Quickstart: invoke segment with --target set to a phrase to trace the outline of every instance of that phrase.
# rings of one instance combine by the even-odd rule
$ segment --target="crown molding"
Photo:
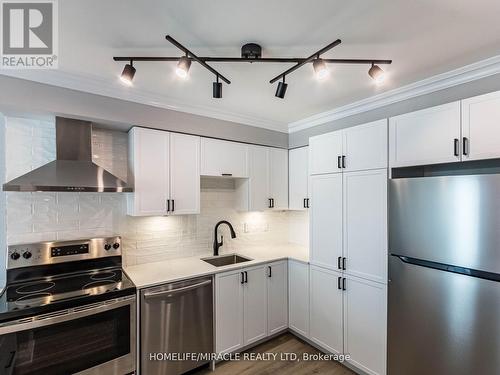
[[[292,133],[314,127],[322,124],[365,112],[416,97],[469,82],[500,73],[500,55],[498,55],[454,70],[430,77],[399,88],[394,89],[356,102],[324,112],[293,122],[288,125],[288,132]]]
[[[218,109],[211,107],[191,104],[171,97],[132,87],[125,87],[118,82],[114,83],[101,77],[84,74],[80,74],[58,70],[44,70],[42,75],[33,70],[14,71],[10,70],[3,70],[0,74],[3,75],[74,90],[147,105],[186,113],[208,117],[267,129],[280,132],[287,133],[287,124],[282,122],[274,121],[249,115]]]

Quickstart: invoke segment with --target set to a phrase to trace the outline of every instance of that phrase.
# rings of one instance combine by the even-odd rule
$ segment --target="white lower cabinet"
[[[305,337],[309,337],[309,265],[298,261],[290,260],[288,266],[289,279],[288,283],[289,297],[289,328],[292,330]]]
[[[387,315],[386,303],[387,299],[387,285],[351,276],[346,276],[344,296],[344,353],[350,355],[349,362],[358,368],[369,374],[378,375],[386,374],[386,349]]]
[[[268,264],[266,268],[267,276],[267,294],[268,334],[271,335],[288,328],[288,270],[287,261],[281,261]]]
[[[343,308],[342,304],[343,292],[339,287],[342,281],[342,274],[338,272],[315,266],[310,266],[310,339],[330,352],[339,354],[343,354],[343,343],[342,320]]]
[[[244,347],[267,336],[267,290],[266,267],[263,265],[256,267],[245,269],[244,274],[245,281],[243,285],[243,310],[244,340]]]

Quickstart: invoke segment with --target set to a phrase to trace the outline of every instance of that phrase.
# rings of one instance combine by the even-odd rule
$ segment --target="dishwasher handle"
[[[192,285],[175,289],[157,292],[154,292],[144,293],[144,298],[147,299],[157,298],[165,296],[170,296],[170,295],[182,293],[187,291],[199,288],[212,283],[212,280],[205,280],[205,281]]]

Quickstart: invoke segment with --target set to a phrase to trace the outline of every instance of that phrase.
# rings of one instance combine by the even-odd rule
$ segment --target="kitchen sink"
[[[244,262],[251,261],[251,259],[235,254],[228,254],[230,255],[216,256],[208,258],[203,258],[202,260],[214,266],[218,267],[230,265]]]

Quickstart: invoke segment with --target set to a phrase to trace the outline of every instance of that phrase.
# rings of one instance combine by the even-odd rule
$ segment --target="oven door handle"
[[[145,299],[149,299],[161,297],[168,296],[180,293],[199,288],[212,283],[212,281],[211,280],[207,280],[193,285],[165,291],[144,293],[144,297]]]
[[[16,320],[0,324],[0,335],[23,331],[33,329],[39,328],[54,324],[73,320],[118,308],[123,306],[135,304],[135,296],[131,296],[127,297],[122,297],[114,300],[101,302],[84,306],[67,309],[57,312],[39,315],[27,318],[23,318]]]

